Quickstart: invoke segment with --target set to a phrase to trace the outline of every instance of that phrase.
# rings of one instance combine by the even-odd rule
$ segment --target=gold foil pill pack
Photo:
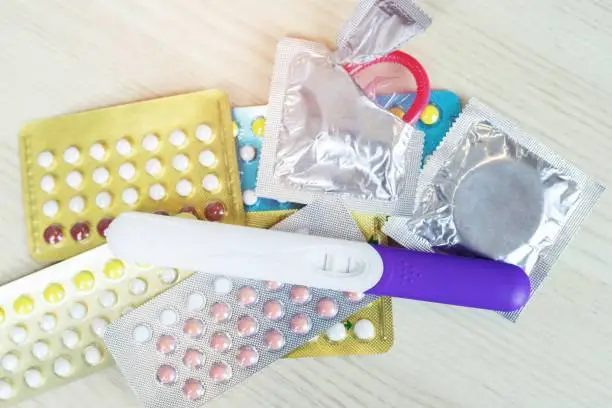
[[[62,116],[30,122],[21,130],[20,139],[23,190],[30,250],[32,257],[41,263],[62,260],[104,243],[105,231],[112,219],[121,212],[133,210],[171,214],[190,212],[203,219],[244,225],[244,214],[228,96],[220,91],[210,90]]]

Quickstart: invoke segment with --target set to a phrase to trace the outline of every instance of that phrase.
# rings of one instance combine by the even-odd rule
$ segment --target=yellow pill
[[[31,296],[23,295],[15,300],[13,307],[17,314],[25,315],[30,314],[33,310],[34,306],[34,302]]]
[[[53,283],[48,285],[46,289],[44,290],[43,295],[44,299],[49,303],[54,304],[60,303],[64,299],[65,295],[65,291],[62,285],[57,283]]]
[[[421,122],[425,124],[426,125],[432,125],[439,121],[440,116],[440,112],[439,109],[434,105],[430,104],[425,107],[425,108],[421,114],[420,118]]]
[[[118,280],[123,277],[125,268],[123,262],[117,259],[112,260],[107,262],[104,267],[103,273],[110,279],[114,280]]]
[[[236,137],[237,137],[239,132],[239,128],[237,122],[235,121],[234,120],[232,124],[233,130],[233,136]]]
[[[93,274],[89,271],[81,271],[73,278],[73,282],[75,287],[80,291],[87,291],[91,290],[94,286],[95,282],[95,278]]]
[[[259,137],[263,137],[265,129],[265,126],[266,122],[264,117],[260,117],[256,119],[255,119],[252,124],[252,131],[254,135]]]
[[[397,117],[401,119],[402,119],[405,113],[401,108],[396,106],[392,108],[388,111]]]
[[[5,320],[6,315],[4,309],[2,308],[0,308],[0,323],[3,323]]]

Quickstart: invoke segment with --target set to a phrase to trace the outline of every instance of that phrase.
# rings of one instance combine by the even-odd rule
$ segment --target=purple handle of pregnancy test
[[[382,277],[376,285],[366,293],[403,298],[500,311],[513,311],[525,305],[530,295],[530,281],[522,269],[514,265],[487,260],[413,251],[401,248],[385,247],[372,245],[382,258],[384,268]]]

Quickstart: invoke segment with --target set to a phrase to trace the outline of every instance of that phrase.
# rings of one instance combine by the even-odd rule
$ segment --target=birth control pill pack
[[[232,279],[198,272],[154,299],[112,323],[105,332],[104,340],[124,377],[145,407],[197,407],[219,395],[336,324],[371,302],[376,297],[246,279]],[[364,328],[365,336],[371,335],[368,328]]]
[[[22,129],[20,136],[23,192],[31,257],[41,262],[62,260],[103,243],[106,228],[115,216],[122,212],[134,210],[175,214],[186,210],[204,219],[244,225],[244,214],[232,127],[231,111],[227,95],[217,90],[204,91],[74,114],[31,122]]]
[[[144,265],[129,264],[114,258],[105,244],[77,256],[0,287],[0,406],[17,402],[87,375],[113,364],[103,344],[102,337],[106,326],[115,319],[187,277],[190,273],[170,268],[155,268]]]
[[[254,106],[252,107],[238,107],[233,109],[233,126],[234,134],[238,151],[238,161],[244,205],[247,212],[274,211],[302,208],[302,205],[288,202],[280,202],[276,200],[256,196],[255,192],[259,162],[266,120],[266,106]]]

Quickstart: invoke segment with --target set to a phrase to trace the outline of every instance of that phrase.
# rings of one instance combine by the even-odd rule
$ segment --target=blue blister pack
[[[290,203],[286,202],[282,203],[272,199],[257,197],[255,191],[258,168],[262,144],[260,139],[264,136],[265,122],[266,106],[255,106],[253,107],[238,107],[233,109],[233,128],[236,142],[238,157],[238,164],[245,211],[249,212],[272,211],[295,209],[303,207],[301,204]]]
[[[453,92],[446,90],[432,90],[430,96],[430,100],[416,124],[416,128],[425,133],[423,157],[423,161],[434,152],[462,110],[459,97]],[[401,118],[414,101],[415,93],[398,94],[400,93],[387,96],[377,96],[376,103],[383,108],[393,113],[397,116]]]

